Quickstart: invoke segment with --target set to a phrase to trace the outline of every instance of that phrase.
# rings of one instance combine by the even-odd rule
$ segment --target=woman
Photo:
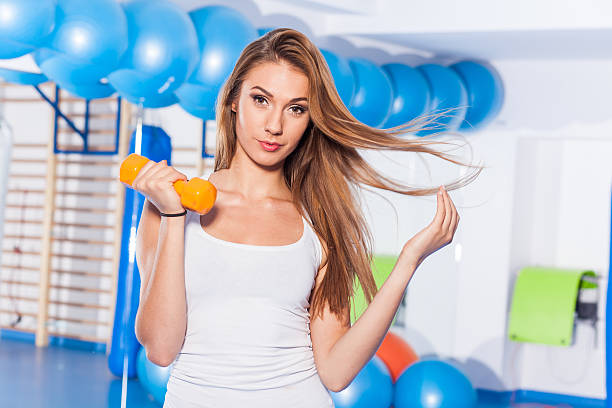
[[[428,153],[462,165],[427,145],[440,142],[402,138],[407,126],[381,130],[360,123],[347,110],[336,91],[331,74],[318,48],[302,34],[292,29],[276,29],[246,46],[219,95],[217,107],[217,145],[214,172],[208,177],[219,192],[213,209],[205,215],[185,211],[171,184],[187,177],[163,162],[146,164],[132,184],[147,197],[138,231],[137,260],[141,276],[141,295],[135,331],[150,361],[164,367],[173,363],[164,408],[204,407],[334,407],[328,391],[342,391],[374,355],[390,325],[412,275],[425,257],[451,242],[460,218],[445,188],[417,189],[406,187],[380,175],[363,160],[356,149],[386,149]],[[377,293],[371,270],[371,238],[356,195],[359,183],[408,195],[437,194],[437,213],[429,226],[407,241],[390,276]],[[370,306],[351,327],[349,313],[353,284],[358,277]],[[483,168],[468,165],[476,170],[449,186],[456,189],[472,181]]]

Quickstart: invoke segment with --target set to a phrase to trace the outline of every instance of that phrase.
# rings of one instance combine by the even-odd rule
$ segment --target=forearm
[[[187,315],[185,293],[184,260],[184,217],[168,218],[163,216],[160,225],[158,243],[154,264],[146,288],[143,289],[141,301],[136,319],[136,333],[139,340],[156,360],[163,362],[170,362],[179,351],[184,339]]]
[[[326,359],[326,366],[328,370],[328,378],[334,378],[333,382],[341,389],[345,388],[374,355],[378,349],[389,329],[410,280],[416,268],[413,263],[400,256],[390,275],[374,297],[371,303],[353,325],[332,347]]]

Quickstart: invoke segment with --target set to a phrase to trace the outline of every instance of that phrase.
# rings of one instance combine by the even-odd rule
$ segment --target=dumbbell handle
[[[216,199],[216,189],[213,184],[206,180],[196,177],[187,181],[183,180],[178,180],[173,183],[174,188],[181,198],[181,202],[183,206],[199,213],[204,214],[210,211]],[[120,167],[120,181],[130,186],[140,171],[150,159],[140,155],[133,153],[125,158]]]

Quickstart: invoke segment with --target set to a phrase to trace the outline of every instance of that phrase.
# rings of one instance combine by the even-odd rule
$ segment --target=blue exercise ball
[[[497,116],[503,104],[504,96],[504,91],[503,82],[499,74],[491,67],[472,61],[461,61],[450,66],[462,79],[467,91],[468,101],[468,106],[465,118],[459,128],[462,130],[472,130],[484,126]]]
[[[144,388],[150,393],[157,402],[163,405],[167,388],[167,383],[171,373],[172,365],[165,367],[159,366],[147,360],[145,348],[141,347],[138,353],[137,360],[137,375]]]
[[[161,93],[150,96],[140,98],[140,101],[145,108],[162,108],[170,106],[179,102],[177,97],[174,92],[170,91],[166,91]]]
[[[234,9],[224,6],[208,6],[191,11],[189,15],[196,31],[199,44],[200,61],[190,77],[176,92],[179,101],[191,107],[203,107],[214,110],[215,102],[221,87],[231,73],[243,49],[251,42],[259,37],[257,30],[243,15]],[[231,36],[226,30],[231,26]]]
[[[128,47],[119,64],[119,68],[108,75],[108,80],[121,96],[136,104],[168,92],[175,92],[187,79],[196,67],[199,57],[197,36],[190,18],[178,5],[166,0],[131,0],[121,4],[127,17],[128,31]]]
[[[410,365],[400,376],[395,384],[393,403],[394,408],[471,408],[476,406],[477,395],[470,381],[459,369],[448,363],[438,360],[421,360]]]
[[[373,63],[362,58],[349,59],[349,63],[355,77],[356,88],[350,103],[349,108],[355,118],[372,127],[378,127],[382,125],[390,113],[393,97],[391,81],[385,72],[379,67]]]
[[[114,0],[58,0],[55,28],[45,42],[44,46],[33,53],[34,59],[44,74],[63,88],[77,87],[81,84],[93,84],[105,77],[118,66],[121,57],[127,48],[127,20],[121,6]]]
[[[433,122],[425,126],[428,128],[418,132],[421,136],[439,132],[450,131],[454,131],[458,129],[465,116],[467,108],[467,93],[463,82],[457,73],[453,69],[436,64],[425,64],[417,67],[418,71],[423,74],[427,81],[431,92],[430,115],[441,115],[434,118]]]
[[[63,88],[60,84],[60,88],[61,87],[73,95],[80,98],[89,99],[105,98],[110,96],[115,93],[115,89],[108,84],[97,81],[98,82],[85,83],[81,83],[76,85],[69,83],[64,86]]]
[[[393,382],[389,370],[379,357],[374,356],[362,369],[353,380],[349,386],[340,392],[330,392],[333,401],[336,408],[388,408],[392,402],[393,394]]]
[[[340,97],[346,106],[349,106],[355,90],[355,77],[347,59],[325,49],[319,49],[325,59],[330,70],[338,93]]]
[[[0,68],[0,78],[5,81],[25,85],[38,85],[48,81],[48,78],[42,74],[22,71],[6,68]]]
[[[276,28],[272,27],[261,27],[257,29],[257,31],[259,36],[262,36],[269,32],[274,30]]]
[[[188,113],[197,118],[204,120],[204,121],[209,120],[215,120],[215,116],[216,114],[214,105],[212,103],[208,105],[192,105],[188,103],[190,102],[184,101],[179,101],[179,106]]]
[[[27,54],[33,51],[40,46],[45,39],[53,30],[55,24],[56,12],[56,0],[0,0],[0,58],[5,59],[16,58]]]
[[[427,81],[421,72],[416,69],[406,65],[398,63],[384,64],[382,68],[387,74],[391,80],[393,91],[393,102],[390,115],[384,123],[384,127],[388,128],[404,124],[427,112],[429,108],[430,100],[430,89]]]

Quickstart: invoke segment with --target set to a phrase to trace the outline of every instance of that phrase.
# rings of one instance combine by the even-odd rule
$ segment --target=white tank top
[[[172,367],[163,408],[229,408],[233,407],[272,408],[327,408],[334,407],[330,394],[320,380],[314,361],[310,331],[309,298],[321,260],[322,248],[314,231],[302,216],[304,231],[298,241],[288,245],[276,246],[263,246],[243,244],[221,240],[207,233],[201,226],[199,213],[188,211],[185,223],[185,281],[188,318],[185,341]]]

